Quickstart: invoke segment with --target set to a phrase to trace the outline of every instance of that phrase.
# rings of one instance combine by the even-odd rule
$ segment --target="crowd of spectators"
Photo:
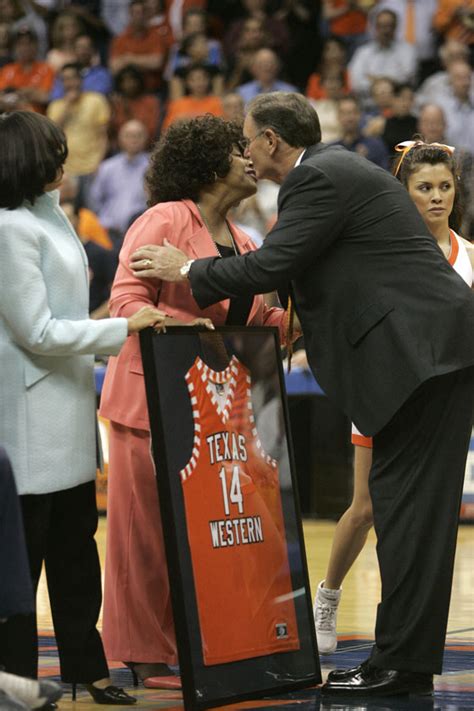
[[[116,252],[130,223],[145,207],[146,199],[142,185],[150,146],[175,120],[208,112],[232,120],[242,120],[246,103],[259,93],[277,90],[302,92],[313,102],[321,120],[323,141],[336,142],[389,170],[396,144],[419,133],[427,140],[445,142],[456,147],[468,190],[473,191],[474,119],[474,0],[0,0],[0,111],[27,109],[47,114],[65,130],[70,150],[65,170],[75,184],[75,200],[63,199],[86,241]],[[108,240],[84,232],[83,209],[92,212]],[[472,238],[474,217],[468,199],[463,234]],[[262,187],[262,200],[275,198],[275,192]],[[260,219],[260,238],[270,224]],[[258,205],[259,215],[269,212],[268,205]],[[240,220],[245,227],[246,209],[240,211]],[[249,206],[249,226],[255,226]]]

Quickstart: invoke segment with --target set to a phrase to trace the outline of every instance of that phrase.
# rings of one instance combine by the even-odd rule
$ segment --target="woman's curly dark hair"
[[[223,178],[229,173],[231,162],[231,153],[235,146],[241,146],[243,141],[242,128],[237,124],[209,114],[194,118],[179,121],[171,125],[155,146],[151,154],[150,165],[146,178],[146,184],[148,191],[148,205],[152,206],[159,203],[187,199],[197,201],[202,188],[213,183],[219,178]]]

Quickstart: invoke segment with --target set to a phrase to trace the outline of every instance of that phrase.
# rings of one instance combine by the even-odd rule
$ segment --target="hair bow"
[[[395,151],[403,153],[402,154],[399,159],[394,175],[396,176],[407,153],[415,147],[434,147],[440,149],[451,155],[455,152],[455,147],[435,142],[429,143],[419,140],[408,140],[398,143],[395,147]]]

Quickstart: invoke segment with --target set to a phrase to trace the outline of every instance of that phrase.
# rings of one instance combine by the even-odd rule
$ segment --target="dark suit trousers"
[[[31,614],[34,609],[34,601],[24,533],[22,516],[14,478],[10,462],[4,449],[0,446],[0,573],[1,577],[0,592],[0,618],[6,618],[19,614]]]
[[[73,488],[49,494],[20,496],[32,579],[36,591],[44,560],[50,601],[63,681],[88,683],[108,676],[108,669],[100,636],[96,628],[102,598],[100,566],[94,535],[97,528],[98,519],[95,498],[95,485],[93,481]],[[11,617],[4,625],[0,625],[0,660],[9,672],[35,678],[37,674],[38,651],[36,619],[34,615]]]
[[[466,460],[470,438],[474,403],[474,367],[430,379],[420,386],[383,430],[374,437],[373,463],[369,483],[373,505],[378,557],[382,582],[382,595],[377,614],[375,643],[370,661],[381,668],[441,674],[451,590],[459,514]]]

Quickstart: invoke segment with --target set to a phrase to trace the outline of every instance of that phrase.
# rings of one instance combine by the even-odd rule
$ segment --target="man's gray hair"
[[[250,102],[247,108],[247,113],[260,129],[271,128],[289,145],[293,147],[308,147],[321,141],[321,131],[319,119],[316,111],[308,100],[301,94],[289,92],[273,92],[259,95]]]

